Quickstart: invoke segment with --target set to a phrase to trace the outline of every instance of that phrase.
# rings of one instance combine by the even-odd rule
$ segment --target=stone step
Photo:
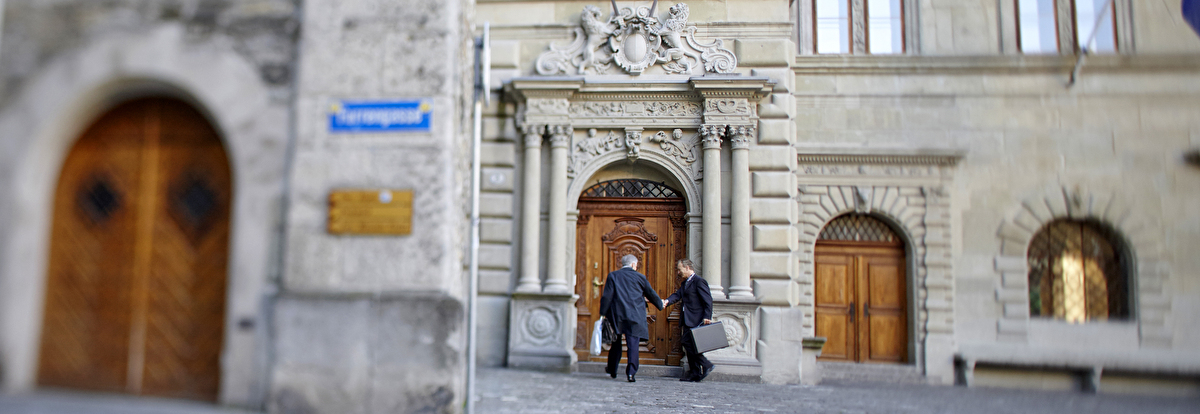
[[[860,363],[834,362],[818,362],[821,372],[822,382],[871,382],[901,384],[923,384],[927,382],[917,366],[911,365]]]

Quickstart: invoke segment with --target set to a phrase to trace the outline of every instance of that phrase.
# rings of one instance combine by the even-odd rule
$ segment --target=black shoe
[[[679,381],[685,382],[689,382],[693,381],[695,377],[691,375],[687,375],[680,378]]]
[[[616,377],[616,373],[615,369],[610,369],[606,367],[605,372],[610,375],[610,377],[615,379]]]
[[[629,374],[628,376],[627,374],[627,381],[633,383],[631,382],[636,382],[635,376],[633,374]]]
[[[699,375],[698,375],[691,380],[693,382],[700,382],[708,376],[711,372],[713,368],[713,366],[709,366],[709,367],[702,369],[702,370]]]

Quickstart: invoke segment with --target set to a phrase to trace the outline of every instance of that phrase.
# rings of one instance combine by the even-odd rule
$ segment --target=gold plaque
[[[328,232],[334,234],[393,235],[411,235],[413,195],[412,190],[334,190],[329,194]]]

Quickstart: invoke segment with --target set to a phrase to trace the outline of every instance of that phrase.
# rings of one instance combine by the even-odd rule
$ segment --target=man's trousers
[[[626,343],[628,358],[626,375],[635,375],[639,366],[639,338],[628,335],[620,335]],[[607,362],[607,372],[615,372],[621,358],[622,353],[621,348],[621,339],[613,343],[609,352]]]

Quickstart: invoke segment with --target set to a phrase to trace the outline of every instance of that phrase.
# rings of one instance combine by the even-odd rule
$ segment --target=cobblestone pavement
[[[1000,389],[967,389],[962,387],[849,383],[814,386],[751,384],[720,382],[684,383],[675,378],[639,376],[636,383],[627,383],[622,375],[613,380],[604,374],[559,374],[500,369],[482,369],[478,372],[479,388],[476,406],[477,413],[846,413],[1187,413],[1200,413],[1200,398],[1163,398],[1084,394],[1080,393],[1004,390]]]

